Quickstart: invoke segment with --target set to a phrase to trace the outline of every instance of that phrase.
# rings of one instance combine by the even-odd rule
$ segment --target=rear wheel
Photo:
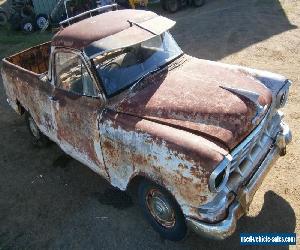
[[[0,9],[0,26],[3,26],[7,24],[8,20],[6,13],[7,12],[5,12]]]
[[[151,182],[146,181],[142,181],[140,184],[138,193],[139,197],[139,202],[142,209],[146,218],[150,223],[153,228],[164,238],[174,241],[178,241],[184,238],[186,234],[187,229],[184,216],[178,204],[171,194],[163,188]]]
[[[193,6],[198,7],[200,7],[204,5],[206,0],[192,0],[192,2]]]
[[[178,0],[166,0],[166,8],[170,13],[174,13],[178,11],[180,7],[180,1]]]
[[[12,15],[11,15],[9,19],[9,22],[11,26],[11,30],[12,29],[16,31],[16,30],[20,30],[21,28],[21,21],[22,19],[20,15],[16,13]]]
[[[26,124],[31,136],[32,136],[32,140],[33,144],[38,146],[41,147],[45,146],[49,144],[49,140],[39,129],[37,125],[31,115],[27,112],[25,114],[25,118]]]
[[[167,11],[168,10],[166,5],[166,1],[168,0],[160,0],[160,3],[163,10]]]

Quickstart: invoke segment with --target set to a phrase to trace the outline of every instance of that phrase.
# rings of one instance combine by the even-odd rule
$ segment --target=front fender
[[[182,209],[184,214],[190,216],[196,213],[196,207],[213,199],[215,195],[210,192],[207,185],[209,177],[214,168],[224,157],[227,152],[210,141],[199,136],[188,132],[144,119],[107,110],[103,113],[100,125],[101,144],[105,163],[110,179],[112,185],[124,190],[132,178],[138,175],[145,176],[169,190],[176,199]]]

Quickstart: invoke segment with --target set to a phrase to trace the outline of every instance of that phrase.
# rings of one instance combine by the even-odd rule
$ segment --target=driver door
[[[100,136],[98,128],[98,117],[104,106],[104,103],[99,94],[100,93],[94,78],[90,73],[81,54],[70,51],[57,51],[54,55],[54,75],[55,89],[52,98],[52,103],[54,114],[56,129],[56,136],[58,143],[65,152],[73,157],[104,177],[108,178],[105,168],[100,143]]]

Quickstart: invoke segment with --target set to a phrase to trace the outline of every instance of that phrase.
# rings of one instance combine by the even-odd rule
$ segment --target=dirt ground
[[[250,209],[250,213],[239,221],[237,232],[225,241],[212,241],[201,238],[191,232],[183,242],[175,243],[161,239],[144,219],[135,199],[125,193],[112,189],[109,184],[78,162],[68,158],[55,144],[48,148],[39,149],[32,146],[22,117],[17,116],[7,105],[1,82],[0,87],[0,249],[102,249],[205,249],[209,248],[224,249],[234,249],[239,247],[239,232],[296,232],[300,242],[300,166],[300,133],[299,129],[300,115],[300,94],[299,90],[300,76],[300,3],[296,0],[207,0],[207,4],[200,9],[187,8],[169,17],[178,22],[172,33],[185,52],[196,57],[268,70],[288,76],[294,83],[291,89],[288,106],[284,109],[286,119],[293,132],[293,141],[288,147],[288,154],[280,159],[270,172],[255,197]]]

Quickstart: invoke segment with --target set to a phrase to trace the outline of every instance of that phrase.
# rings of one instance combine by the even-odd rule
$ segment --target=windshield
[[[183,53],[171,35],[167,31],[161,35],[156,36],[148,40],[133,46],[108,52],[93,59],[97,70],[97,72],[103,83],[106,94],[110,97],[129,87],[145,75],[161,67]]]

